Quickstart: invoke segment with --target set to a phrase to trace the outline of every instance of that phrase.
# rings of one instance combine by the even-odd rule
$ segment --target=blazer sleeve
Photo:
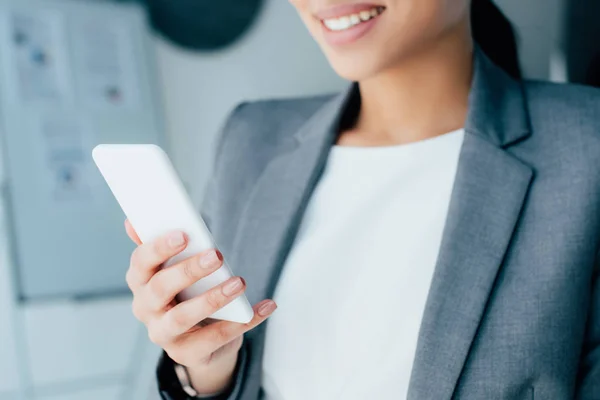
[[[600,399],[600,250],[597,254],[595,267],[592,282],[591,298],[585,339],[581,359],[576,399],[585,400]]]
[[[218,138],[214,153],[215,155],[213,163],[211,175],[206,186],[200,210],[200,214],[209,228],[215,223],[215,215],[219,201],[219,157],[229,134],[238,124],[240,110],[248,103],[240,103],[229,115]],[[156,371],[157,386],[162,400],[193,400],[183,391],[175,374],[172,360],[163,352],[158,364]],[[222,394],[218,396],[208,398],[208,400],[234,400],[238,398],[245,382],[246,370],[246,366],[248,363],[248,344],[246,339],[240,349],[232,383],[230,387]]]

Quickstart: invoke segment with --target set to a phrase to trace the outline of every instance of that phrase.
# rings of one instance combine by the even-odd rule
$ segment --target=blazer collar
[[[530,134],[530,125],[525,95],[522,83],[514,79],[491,61],[479,46],[475,43],[473,55],[473,73],[465,131],[479,136],[500,147],[505,147],[525,138]],[[356,104],[360,95],[358,84],[354,82],[346,87],[341,93],[335,96],[316,112],[311,119],[298,130],[294,136],[300,143],[315,136],[325,134],[324,140],[333,143],[337,136],[341,121],[352,105]]]

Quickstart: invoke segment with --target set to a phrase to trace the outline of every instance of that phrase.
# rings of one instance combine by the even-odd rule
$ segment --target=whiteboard
[[[144,10],[139,5],[77,0],[0,0],[0,119],[2,131],[2,159],[7,178],[3,186],[7,204],[18,298],[28,300],[60,296],[75,297],[100,296],[127,291],[124,278],[133,246],[123,230],[124,216],[92,162],[91,150],[97,143],[154,143],[165,146],[163,123],[154,54]]]

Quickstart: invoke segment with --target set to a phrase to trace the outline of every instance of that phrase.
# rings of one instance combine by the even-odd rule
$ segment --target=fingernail
[[[219,258],[215,250],[211,250],[206,254],[201,257],[200,257],[199,261],[200,267],[205,269],[209,269],[215,266],[215,263],[217,263],[219,259]]]
[[[174,232],[169,235],[168,242],[169,246],[173,248],[177,248],[181,246],[185,243],[185,238],[182,232]]]
[[[232,295],[241,289],[243,285],[241,278],[237,278],[233,280],[226,283],[223,287],[223,292],[226,296],[230,296]]]
[[[263,317],[266,316],[270,315],[277,307],[276,303],[272,301],[270,301],[260,306],[258,310],[258,314]]]

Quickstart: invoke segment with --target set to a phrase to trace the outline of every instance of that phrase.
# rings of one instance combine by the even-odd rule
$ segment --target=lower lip
[[[329,29],[321,22],[325,40],[331,45],[338,46],[350,44],[357,41],[368,33],[373,28],[380,18],[382,13],[374,18],[369,19],[368,21],[362,22],[348,29],[340,31],[333,31]]]

